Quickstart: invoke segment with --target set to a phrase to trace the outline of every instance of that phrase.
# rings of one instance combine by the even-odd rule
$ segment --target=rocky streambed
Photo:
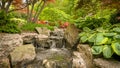
[[[57,29],[57,28],[53,31],[48,30],[45,28],[41,28],[37,27],[36,30],[38,32],[34,33],[29,33],[11,34],[0,34],[0,68],[120,68],[120,62],[119,62],[115,60],[108,60],[100,58],[93,58],[93,56],[91,52],[90,46],[86,44],[79,44],[78,41],[79,37],[78,39],[79,30],[76,27],[72,26],[71,26],[66,29],[67,30],[61,29]]]

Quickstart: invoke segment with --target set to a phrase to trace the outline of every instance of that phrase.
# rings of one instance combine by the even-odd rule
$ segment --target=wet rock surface
[[[39,49],[36,57],[37,58],[33,61],[34,62],[30,64],[25,67],[31,66],[33,68],[71,68],[70,65],[71,67],[71,62],[70,57],[71,59],[71,52],[70,54],[69,50],[65,49],[51,48],[53,49],[44,50],[42,51],[40,50],[39,52]]]
[[[120,62],[113,59],[106,59],[100,58],[96,58],[95,60],[94,58],[94,63],[96,67],[97,68],[120,68]]]

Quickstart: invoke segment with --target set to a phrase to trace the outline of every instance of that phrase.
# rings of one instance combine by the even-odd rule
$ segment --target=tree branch
[[[36,16],[40,6],[42,4],[42,0],[41,0],[37,7],[36,14],[35,12],[34,18]]]
[[[0,9],[1,7],[1,2],[0,4]]]
[[[45,6],[46,2],[46,0],[42,3],[44,4],[40,7],[42,8],[38,10],[38,12],[34,18],[35,18],[33,22],[36,22],[38,18],[38,17],[42,11]]]
[[[32,12],[33,12],[34,6],[37,1],[38,0],[34,0],[31,5],[32,5],[30,12],[30,17],[29,15],[30,22],[33,15]]]
[[[29,11],[29,6],[27,6],[27,22],[30,22],[29,17],[30,12]],[[29,4],[29,2],[30,1],[26,0],[26,3]]]
[[[8,11],[10,6],[13,1],[14,0],[9,0],[7,5],[6,8],[6,14]]]
[[[19,10],[26,8],[26,7],[30,5],[28,3],[26,6],[15,9],[8,11],[8,13]]]
[[[41,0],[37,7],[36,13],[35,13],[33,22],[36,22],[37,20],[37,15],[41,9],[38,8],[41,6],[42,2],[43,2],[45,1]],[[43,5],[42,4],[42,6],[43,6]]]
[[[2,0],[1,4],[2,2],[1,9],[4,10],[5,8],[5,1],[3,0]]]

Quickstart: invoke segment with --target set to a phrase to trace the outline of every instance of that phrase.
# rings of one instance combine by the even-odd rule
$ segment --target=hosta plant
[[[79,34],[80,38],[80,42],[83,43],[87,43],[91,44],[92,48],[92,52],[94,55],[98,55],[101,54],[106,58],[111,58],[114,53],[118,55],[119,57],[120,55],[120,29],[119,31],[120,27],[115,27],[111,29],[104,29],[101,27],[102,28],[98,28],[94,30],[92,30],[86,27],[84,27],[83,30],[83,32]]]

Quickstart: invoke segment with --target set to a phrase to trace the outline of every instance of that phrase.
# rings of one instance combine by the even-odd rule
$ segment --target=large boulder
[[[14,48],[19,46],[23,44],[23,41],[20,35],[18,34],[7,34],[3,35],[3,36],[0,41],[0,57],[4,56],[2,57],[7,56],[8,56],[10,52],[14,50]]]
[[[4,57],[5,58],[0,58],[0,68],[10,68],[10,63],[8,58]]]
[[[37,50],[37,54],[36,58],[33,63],[30,64],[25,66],[25,67],[34,68],[71,68],[71,64],[72,66],[71,61],[71,55],[70,51],[67,51],[69,50],[62,48],[64,49],[53,48],[52,49],[44,50],[43,51],[39,50],[41,51]]]
[[[78,43],[79,37],[79,30],[76,26],[72,24],[73,25],[69,25],[65,31],[65,35],[64,33],[66,41],[67,42],[66,46],[68,47],[72,47],[76,44]]]
[[[91,49],[89,45],[83,44],[79,44],[77,47],[77,51],[82,54],[79,55],[83,58],[83,59],[86,65],[86,68],[93,68],[94,64],[93,66],[93,57]]]
[[[96,58],[95,60],[94,58],[94,63],[97,68],[120,68],[120,62],[112,59],[106,59],[100,58]]]
[[[15,67],[16,68],[17,66],[21,66],[32,61],[32,59],[33,61],[36,55],[34,46],[31,44],[27,44],[29,45],[23,45],[15,48],[15,50],[12,50],[14,51],[10,53],[11,62],[14,68]]]

